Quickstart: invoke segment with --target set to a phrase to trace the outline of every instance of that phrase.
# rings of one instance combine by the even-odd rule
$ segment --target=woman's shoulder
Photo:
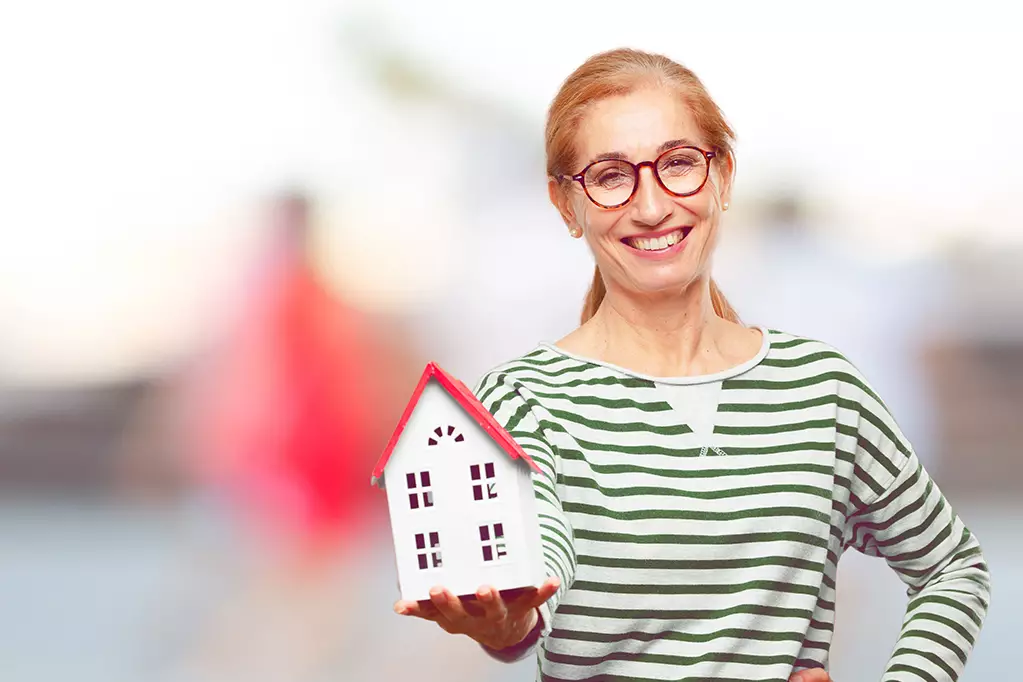
[[[783,357],[794,360],[804,358],[830,358],[839,362],[851,364],[846,356],[839,348],[828,341],[815,337],[802,335],[789,331],[766,327],[762,327],[768,335],[769,349],[769,354]]]
[[[806,381],[817,377],[834,379],[837,386],[843,387],[844,392],[851,391],[863,398],[869,398],[879,403],[882,402],[871,383],[855,363],[837,346],[830,341],[781,330],[765,328],[769,334],[770,348],[764,365],[775,370],[784,371],[796,378]]]
[[[486,386],[500,383],[513,384],[525,378],[543,377],[557,372],[561,365],[565,364],[567,358],[551,349],[549,343],[539,341],[535,346],[526,352],[493,366],[482,373],[476,383],[476,389],[486,388]]]

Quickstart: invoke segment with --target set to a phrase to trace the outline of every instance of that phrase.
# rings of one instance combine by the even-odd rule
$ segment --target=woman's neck
[[[742,363],[757,353],[760,347],[759,333],[717,316],[713,310],[708,279],[703,278],[695,281],[680,294],[660,298],[638,297],[614,287],[610,288],[595,315],[576,331],[557,344],[568,350],[644,374],[656,376],[688,376],[716,373]]]

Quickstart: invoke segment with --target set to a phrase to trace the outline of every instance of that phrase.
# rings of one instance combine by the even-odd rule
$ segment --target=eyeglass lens
[[[637,168],[626,160],[607,160],[595,163],[588,168],[583,176],[586,192],[594,202],[604,206],[614,206],[626,202],[632,194],[638,179]],[[705,181],[708,168],[707,158],[699,150],[688,148],[680,148],[667,151],[655,161],[654,169],[661,182],[670,192],[681,195],[695,192]]]

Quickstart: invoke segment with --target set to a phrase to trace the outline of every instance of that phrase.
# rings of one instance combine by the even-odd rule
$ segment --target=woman
[[[395,609],[476,639],[495,657],[514,661],[537,649],[541,679],[825,680],[834,619],[838,559],[846,547],[884,558],[910,588],[905,621],[884,680],[956,680],[986,615],[990,578],[978,544],[935,487],[887,408],[857,369],[832,346],[770,329],[744,327],[711,279],[710,266],[722,215],[728,208],[734,169],[731,128],[694,74],[664,56],[619,49],[592,57],[567,79],[550,107],[546,136],[550,197],[574,238],[586,239],[597,266],[579,328],[555,344],[546,344],[485,374],[475,389],[480,399],[533,456],[545,473],[534,476],[548,579],[541,587],[507,600],[486,586],[464,603],[439,586],[431,593],[432,603],[398,602]]]

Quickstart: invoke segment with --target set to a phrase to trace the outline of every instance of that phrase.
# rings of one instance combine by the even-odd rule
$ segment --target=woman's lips
[[[638,248],[630,243],[631,236],[620,240],[633,254],[644,258],[658,260],[672,257],[683,249],[686,243],[688,234],[692,231],[693,226],[684,226],[680,228],[673,228],[654,233],[633,236],[644,238],[657,238],[681,230],[682,236],[678,242],[665,248],[657,250],[646,250]]]

